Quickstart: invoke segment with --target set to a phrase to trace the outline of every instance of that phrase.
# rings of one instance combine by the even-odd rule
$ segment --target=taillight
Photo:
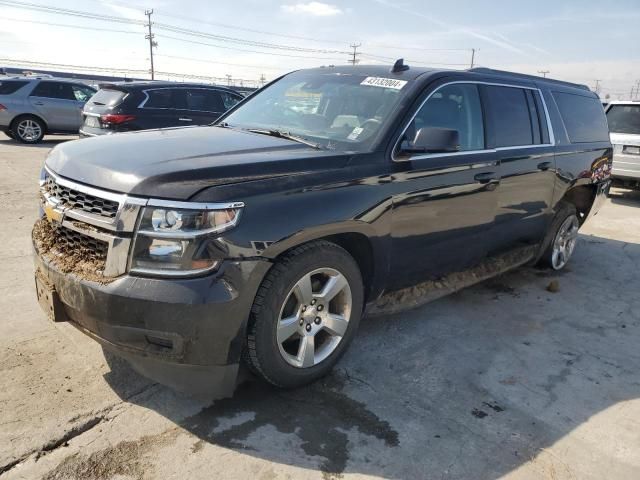
[[[100,117],[102,124],[121,124],[130,121],[134,120],[136,118],[134,115],[112,114],[105,114]]]
[[[4,105],[0,104],[0,111],[7,110],[7,109]]]

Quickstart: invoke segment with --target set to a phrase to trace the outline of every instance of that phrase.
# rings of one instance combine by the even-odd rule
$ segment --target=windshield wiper
[[[272,136],[274,137],[287,139],[293,141],[309,146],[316,149],[321,149],[321,146],[318,144],[305,139],[299,136],[290,133],[275,129],[268,129],[248,128],[247,131],[254,133]]]

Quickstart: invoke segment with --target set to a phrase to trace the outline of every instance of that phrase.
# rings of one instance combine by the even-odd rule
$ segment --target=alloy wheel
[[[308,368],[319,364],[333,353],[347,332],[353,304],[350,286],[345,276],[337,270],[330,268],[322,268],[311,271],[298,280],[287,296],[280,310],[276,332],[280,354],[287,363],[298,368]]]
[[[29,119],[24,119],[18,123],[17,128],[17,135],[22,139],[29,142],[35,141],[39,139],[42,133],[41,127],[36,121]]]
[[[563,268],[569,260],[574,250],[577,241],[579,225],[578,219],[575,215],[571,215],[564,220],[559,229],[554,240],[551,263],[554,270],[559,270]]]

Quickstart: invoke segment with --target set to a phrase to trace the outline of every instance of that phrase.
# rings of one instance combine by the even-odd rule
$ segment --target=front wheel
[[[541,259],[541,262],[555,270],[560,270],[565,267],[574,251],[578,237],[578,231],[580,224],[575,208],[572,204],[564,203],[561,207],[552,224],[550,232],[553,236],[551,241]]]
[[[12,132],[16,140],[26,144],[34,144],[38,143],[43,139],[45,132],[45,125],[40,119],[34,116],[28,115],[19,118],[15,120],[12,126]]]
[[[264,280],[253,305],[248,331],[245,359],[252,370],[267,381],[279,387],[292,388],[309,383],[327,374],[346,349],[356,332],[362,311],[364,295],[362,279],[357,263],[346,251],[337,245],[328,242],[318,241],[298,247],[277,262]]]

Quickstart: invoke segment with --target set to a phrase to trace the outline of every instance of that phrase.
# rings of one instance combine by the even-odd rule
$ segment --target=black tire
[[[563,225],[571,218],[579,226],[579,221],[576,209],[573,204],[564,201],[559,204],[558,211],[555,216],[549,229],[544,245],[544,251],[539,260],[539,264],[543,266],[548,267],[554,270],[560,270],[566,266],[575,247],[575,243],[568,257],[561,266],[554,264],[554,246],[560,230]]]
[[[45,134],[46,127],[43,121],[39,118],[33,115],[21,115],[12,122],[11,131],[14,139],[26,144],[36,144],[42,141]],[[21,125],[24,122],[33,122],[34,128],[38,128],[38,133],[34,136],[29,136],[25,133],[22,133]]]
[[[361,274],[357,264],[347,251],[335,244],[324,241],[315,241],[295,248],[276,262],[262,282],[253,304],[247,331],[247,339],[244,355],[244,360],[253,372],[271,384],[283,388],[295,388],[312,382],[327,374],[343,354],[356,333],[363,310],[364,292]],[[352,305],[346,331],[333,351],[323,360],[313,366],[303,367],[293,366],[283,358],[277,338],[277,327],[280,320],[280,313],[296,283],[308,273],[324,268],[338,271],[347,281],[350,289]]]
[[[12,131],[10,130],[8,130],[3,132],[5,135],[11,139],[15,139],[15,137]]]

